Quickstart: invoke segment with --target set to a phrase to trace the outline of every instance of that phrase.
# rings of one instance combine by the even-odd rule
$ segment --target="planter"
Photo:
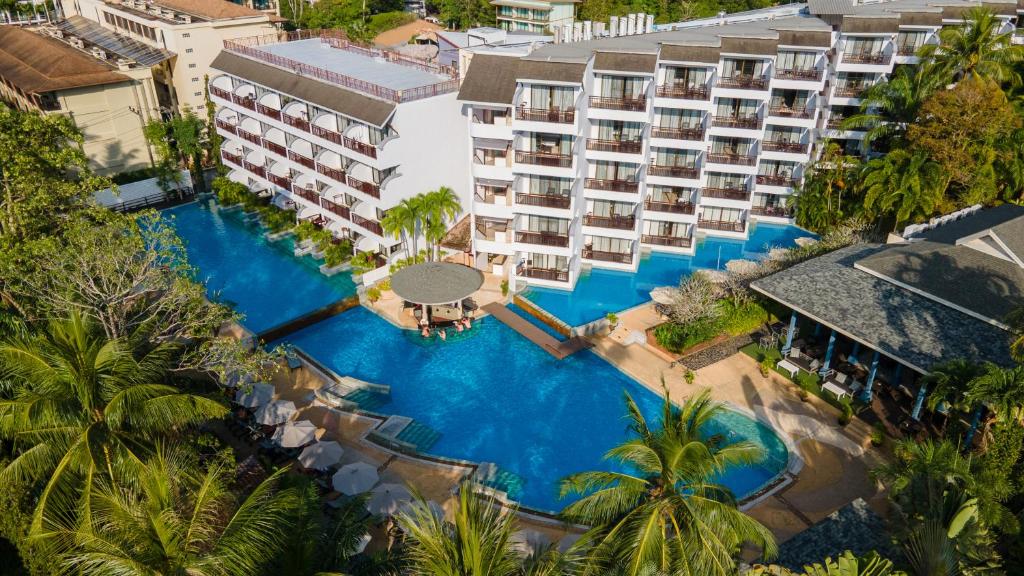
[[[307,254],[311,254],[317,247],[309,240],[305,240],[295,245],[294,256],[303,256]]]
[[[273,233],[266,233],[266,239],[269,241],[277,241],[289,236],[293,235],[293,230],[286,230],[281,232]]]
[[[329,277],[337,274],[346,270],[352,269],[350,265],[347,261],[343,263],[333,267],[329,267],[325,264],[320,265],[319,269],[320,273],[324,275]]]

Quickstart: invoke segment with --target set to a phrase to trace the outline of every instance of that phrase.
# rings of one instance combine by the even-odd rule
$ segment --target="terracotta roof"
[[[0,30],[0,77],[26,93],[33,94],[73,88],[125,82],[130,81],[128,76],[116,72],[114,68],[58,40],[14,26],[2,26]]]
[[[260,16],[265,16],[265,13],[225,0],[153,0],[152,4],[171,10],[209,20],[219,20]],[[126,8],[118,2],[107,1],[113,6],[120,8]]]

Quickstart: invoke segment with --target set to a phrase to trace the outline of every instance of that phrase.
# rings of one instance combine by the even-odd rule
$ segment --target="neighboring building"
[[[387,262],[408,255],[402,241],[384,233],[380,223],[386,211],[404,199],[445,185],[455,190],[467,212],[470,207],[468,157],[465,123],[456,100],[458,81],[450,70],[385,51],[357,47],[340,38],[291,34],[287,41],[264,43],[254,40],[230,42],[212,64],[210,95],[217,108],[217,131],[225,138],[221,156],[231,171],[231,178],[295,203],[299,218],[315,220],[340,237],[352,237],[356,250],[376,252],[385,275]]]
[[[0,25],[10,25],[31,26],[44,24],[58,16],[46,4],[45,0],[18,0],[12,4],[12,8],[8,8],[0,9]]]
[[[100,46],[83,42],[81,38],[67,36],[57,29],[51,32],[54,36],[45,35],[14,26],[0,27],[0,99],[22,109],[39,111],[45,114],[64,114],[72,118],[84,136],[84,150],[94,169],[101,174],[111,174],[148,167],[153,162],[143,130],[146,121],[159,117],[160,96],[153,79],[153,69],[169,55],[145,46]]]
[[[204,79],[210,72],[210,64],[220,51],[224,40],[273,34],[278,31],[273,24],[278,18],[248,7],[223,0],[124,0],[120,2],[99,0],[62,0],[65,16],[80,16],[120,35],[174,54],[167,68],[169,73],[158,78],[159,82],[165,85],[175,109],[183,112],[190,109],[200,113],[205,104]]]
[[[438,31],[434,32],[438,48],[438,64],[456,67],[463,71],[468,68],[460,63],[460,55],[480,50],[492,53],[496,52],[511,53],[522,56],[528,54],[539,45],[552,42],[553,38],[550,34],[541,34],[522,32],[513,32],[491,27],[481,27],[470,29],[464,32],[450,31]]]
[[[496,9],[497,26],[504,30],[526,32],[538,34],[549,33],[552,27],[570,24],[574,21],[575,4],[580,0],[558,1],[534,0],[492,0],[491,3]]]
[[[516,281],[571,289],[585,266],[635,270],[644,250],[692,254],[702,235],[745,239],[754,220],[789,222],[792,212],[791,196],[825,137],[854,153],[862,153],[863,132],[838,129],[843,118],[858,111],[860,91],[888,76],[896,64],[916,62],[915,49],[936,41],[940,26],[961,22],[966,10],[982,2],[959,0],[906,0],[858,5],[840,0],[814,0],[801,16],[783,15],[791,6],[744,15],[745,22],[716,19],[685,23],[676,30],[542,46],[523,58],[480,52],[474,55],[459,94],[470,122],[474,199],[474,248],[479,268],[497,271],[494,261],[514,263],[501,271]],[[1012,27],[1016,3],[986,3]]]

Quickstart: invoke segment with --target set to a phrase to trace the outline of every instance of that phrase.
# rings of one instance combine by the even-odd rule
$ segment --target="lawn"
[[[819,397],[835,407],[841,410],[844,402],[839,400],[832,394],[824,391],[821,387],[821,378],[816,374],[800,371],[792,378],[788,372],[778,369],[777,362],[783,358],[779,349],[773,348],[766,350],[761,348],[754,342],[741,348],[742,352],[753,358],[759,363],[767,359],[771,360],[772,370],[793,382],[798,386]],[[855,412],[859,403],[854,402]]]

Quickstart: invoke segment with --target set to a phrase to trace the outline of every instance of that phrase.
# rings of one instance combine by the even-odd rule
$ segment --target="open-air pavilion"
[[[421,326],[448,325],[459,321],[475,309],[475,304],[468,298],[483,286],[484,277],[480,271],[463,265],[447,262],[427,262],[406,267],[394,273],[391,278],[391,288],[397,296],[403,299],[408,307],[412,307],[414,315]]]

